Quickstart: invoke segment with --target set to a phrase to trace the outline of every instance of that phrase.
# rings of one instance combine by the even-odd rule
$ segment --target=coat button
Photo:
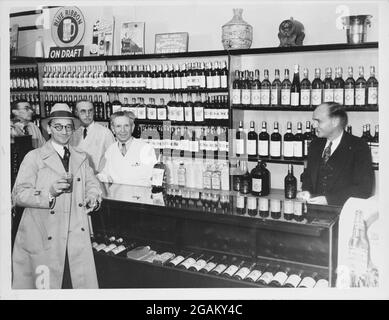
[[[83,228],[81,228],[81,231],[85,231],[85,229]]]
[[[77,178],[77,181],[81,181],[81,179],[79,178]]]
[[[48,240],[51,240],[53,238],[50,236],[49,235]]]
[[[83,206],[82,203],[79,203],[78,206],[81,207]]]
[[[52,210],[51,209],[50,214],[55,214],[55,212],[56,211]]]

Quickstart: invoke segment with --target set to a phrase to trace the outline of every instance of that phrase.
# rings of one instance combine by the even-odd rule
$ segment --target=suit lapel
[[[59,155],[55,150],[51,143],[51,140],[50,140],[44,144],[41,150],[42,158],[42,159],[46,166],[51,168],[54,171],[61,175],[65,173],[65,170]]]
[[[69,171],[74,174],[75,174],[83,162],[85,161],[86,157],[84,153],[81,153],[71,146],[70,147],[70,153],[71,153],[69,165]]]
[[[322,152],[326,143],[326,139],[321,139],[321,140],[318,144],[317,149],[319,149],[315,152],[313,152],[314,158],[312,162],[312,167],[311,171],[313,174],[311,175],[312,185],[315,191],[316,187],[317,180],[319,168],[322,160]]]

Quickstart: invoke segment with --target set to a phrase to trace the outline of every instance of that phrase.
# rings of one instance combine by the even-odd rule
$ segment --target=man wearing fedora
[[[13,204],[25,208],[23,214],[15,240],[12,259],[13,265],[13,289],[42,288],[49,289],[72,288],[77,289],[98,288],[96,272],[90,237],[87,213],[99,207],[101,200],[101,191],[100,186],[89,164],[85,153],[76,148],[68,145],[69,140],[74,130],[73,118],[69,107],[65,104],[56,103],[51,110],[47,130],[52,138],[41,147],[31,151],[26,155],[20,167],[12,194]]]

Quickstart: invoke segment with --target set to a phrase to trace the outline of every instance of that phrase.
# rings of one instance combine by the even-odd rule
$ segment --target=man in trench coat
[[[76,148],[69,146],[68,142],[74,130],[73,118],[69,107],[65,104],[55,104],[51,110],[48,131],[51,135],[51,139],[40,148],[30,151],[25,157],[20,167],[12,195],[14,204],[25,208],[16,237],[13,252],[13,289],[40,288],[50,289],[70,288],[98,288],[95,264],[91,245],[87,212],[99,206],[101,199],[101,188],[90,167],[85,153]],[[73,181],[68,183],[64,175],[67,171],[73,175]],[[71,186],[73,191],[66,192]]]

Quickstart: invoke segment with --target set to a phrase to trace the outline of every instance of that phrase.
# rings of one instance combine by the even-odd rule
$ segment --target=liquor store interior
[[[379,4],[354,2],[341,6],[335,2],[285,3],[281,6],[259,1],[242,4],[199,4],[188,1],[183,5],[170,4],[60,7],[10,7],[10,42],[9,87],[11,151],[10,156],[12,223],[12,289],[213,288],[324,288],[379,287],[380,269],[378,195],[380,173],[379,150],[380,67],[379,63]],[[45,277],[35,271],[42,265],[48,266]],[[258,20],[259,12],[268,13]]]

